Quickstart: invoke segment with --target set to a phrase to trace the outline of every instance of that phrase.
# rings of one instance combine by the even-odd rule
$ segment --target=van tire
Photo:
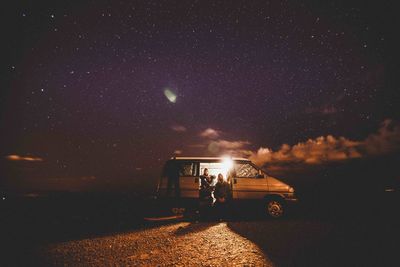
[[[264,207],[265,210],[267,215],[272,218],[277,219],[281,218],[284,216],[285,212],[285,206],[283,200],[277,197],[276,198],[274,197],[275,198],[270,198],[266,199]]]

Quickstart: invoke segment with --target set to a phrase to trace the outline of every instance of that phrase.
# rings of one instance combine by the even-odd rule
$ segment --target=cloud
[[[365,146],[366,153],[370,155],[378,155],[390,153],[395,151],[400,148],[400,125],[389,119],[384,120],[381,125],[381,126],[377,133],[369,135],[364,142]]]
[[[188,146],[188,147],[195,148],[203,148],[207,145],[203,144],[191,144],[189,145]]]
[[[253,153],[249,158],[257,164],[262,165],[266,163],[286,163],[291,162],[313,164],[317,164],[328,161],[334,161],[360,157],[362,156],[355,148],[361,143],[354,141],[352,141],[343,137],[336,138],[331,135],[326,136],[322,136],[315,139],[310,139],[305,142],[301,142],[295,145],[291,146],[287,144],[283,144],[279,150],[275,151],[268,148],[260,147],[256,153]]]
[[[27,156],[23,156],[12,154],[14,155],[9,155],[5,157],[7,159],[11,161],[25,161],[34,162],[43,161],[43,159],[39,157]]]
[[[170,127],[173,131],[178,132],[186,132],[187,130],[187,128],[181,125],[173,125]]]
[[[244,147],[245,146],[250,144],[250,142],[246,141],[233,141],[223,140],[219,140],[214,142],[221,148],[224,149],[240,149]]]
[[[200,135],[202,137],[206,138],[215,139],[219,137],[221,132],[217,130],[211,128],[207,128],[207,129],[201,132]]]
[[[395,151],[400,148],[400,126],[391,120],[385,120],[381,125],[377,133],[369,135],[366,139],[359,141],[353,141],[343,137],[335,137],[331,135],[322,136],[299,143],[292,146],[284,143],[276,152],[269,148],[261,147],[255,152],[249,153],[249,158],[258,165],[271,164],[300,163],[311,164],[320,164],[326,162],[339,161],[370,156],[377,156],[387,154]]]
[[[240,140],[236,141],[221,140],[217,140],[215,141],[211,141],[208,146],[207,148],[209,153],[216,154],[228,154],[232,156],[241,156],[249,154],[248,150],[244,149],[251,143],[248,141],[244,141]]]

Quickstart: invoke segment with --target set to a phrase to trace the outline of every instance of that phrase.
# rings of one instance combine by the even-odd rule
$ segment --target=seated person
[[[229,183],[225,181],[224,180],[223,176],[220,172],[218,175],[218,181],[215,187],[214,195],[216,199],[217,203],[224,203],[229,200],[232,196],[231,191],[231,187]]]
[[[200,199],[205,200],[212,202],[214,201],[213,194],[214,189],[213,182],[213,178],[214,180],[215,176],[210,176],[206,167],[204,170],[203,176],[202,174],[200,177],[201,184],[200,187]]]

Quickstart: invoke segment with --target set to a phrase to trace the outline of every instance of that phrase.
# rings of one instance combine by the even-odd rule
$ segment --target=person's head
[[[223,175],[220,173],[218,175],[218,181],[219,183],[223,183],[224,179]]]
[[[205,167],[203,172],[205,176],[208,176],[209,173],[207,167],[206,169]]]

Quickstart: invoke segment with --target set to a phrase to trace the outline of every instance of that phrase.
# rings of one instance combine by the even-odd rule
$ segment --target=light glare
[[[167,88],[167,89],[164,90],[164,94],[171,103],[176,103],[177,97],[175,93],[171,90]]]
[[[233,161],[232,159],[228,157],[224,157],[222,163],[222,169],[224,177],[225,182],[227,179],[227,177],[229,173],[233,166]]]

